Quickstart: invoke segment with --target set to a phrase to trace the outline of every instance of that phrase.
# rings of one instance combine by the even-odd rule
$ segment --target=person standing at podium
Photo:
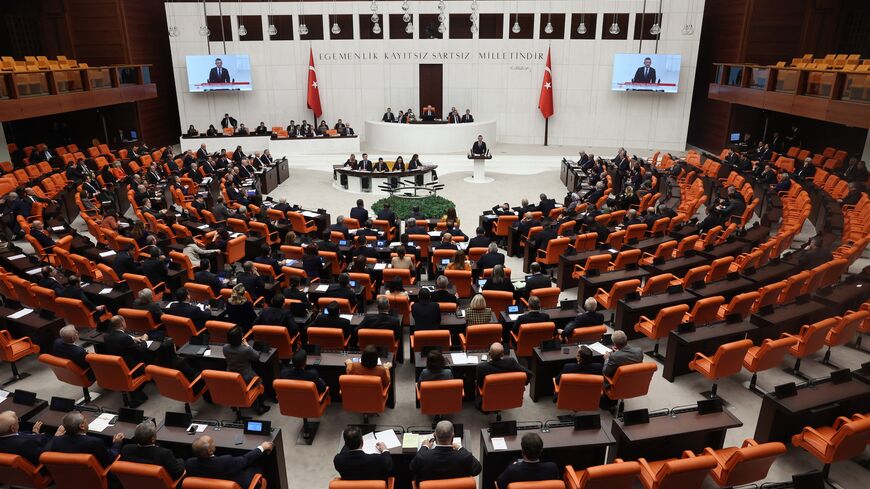
[[[487,154],[487,145],[483,140],[483,136],[479,135],[476,142],[473,145],[471,149],[471,156],[483,156]]]
[[[388,122],[392,123],[396,122],[396,115],[392,113],[392,109],[388,107],[382,118],[383,123],[384,122]]]

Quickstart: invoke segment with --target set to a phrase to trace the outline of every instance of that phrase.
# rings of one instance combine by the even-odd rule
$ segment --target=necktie
[[[645,68],[644,76],[646,76],[644,77],[648,76],[648,68]]]
[[[221,75],[221,68],[218,68],[218,77],[222,76]]]

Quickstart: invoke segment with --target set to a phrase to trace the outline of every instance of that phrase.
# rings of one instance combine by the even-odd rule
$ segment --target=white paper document
[[[27,257],[26,256],[25,254],[19,254],[7,258],[7,260],[12,261],[17,260],[23,258]]]
[[[88,431],[100,432],[104,431],[110,424],[110,423],[117,415],[109,413],[102,413],[96,418],[88,424]]]
[[[25,272],[29,275],[35,275],[41,273],[42,269],[40,268],[36,268],[28,270]]]
[[[351,320],[352,320],[353,316],[352,314],[340,314],[339,316],[344,319]]]
[[[491,438],[492,443],[494,450],[507,450],[507,447],[505,439],[501,437],[496,437],[498,438]]]
[[[0,389],[0,402],[4,401],[8,396],[9,396],[10,392]]]
[[[311,218],[318,217],[319,215],[318,213],[311,211],[302,211],[301,213],[303,216]]]
[[[51,228],[51,230],[57,232],[65,230],[65,227],[63,226],[55,226]]]
[[[205,230],[209,228],[209,225],[205,224],[206,225],[201,225],[197,227],[197,228],[201,230]]]
[[[7,317],[11,319],[18,319],[24,316],[33,312],[33,309],[25,308],[22,309],[8,316]]]
[[[388,449],[395,448],[401,446],[401,443],[394,431],[390,429],[375,433],[375,438],[380,442],[384,443]]]
[[[194,428],[196,433],[204,432],[207,427],[207,424],[193,423],[188,427],[188,431],[192,428]]]
[[[521,314],[515,313],[511,313],[513,314],[508,314],[508,318],[512,321],[516,321],[520,315]]]
[[[110,287],[108,288],[104,288],[98,293],[101,295],[105,295],[111,293],[113,290],[114,289]]]
[[[100,257],[108,257],[116,254],[117,253],[113,250],[109,250],[99,254]]]
[[[455,365],[463,365],[469,363],[467,354],[464,352],[452,352],[450,354],[451,358],[451,362]]]
[[[610,348],[604,345],[599,342],[597,342],[587,345],[592,351],[603,355],[612,351]]]
[[[383,270],[387,268],[387,264],[385,263],[376,263],[374,266],[374,270]]]
[[[318,285],[315,289],[315,291],[320,292],[324,292],[328,291],[329,287],[329,285],[327,284],[321,284],[323,285]]]

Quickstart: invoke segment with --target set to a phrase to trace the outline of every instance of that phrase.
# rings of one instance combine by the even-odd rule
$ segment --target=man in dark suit
[[[369,218],[369,214],[368,210],[364,206],[364,202],[361,198],[356,201],[356,206],[350,210],[349,216],[354,219],[356,219],[360,224],[365,223]]]
[[[36,220],[32,222],[30,232],[30,236],[37,240],[43,248],[48,248],[55,245],[56,243],[49,235],[44,229],[43,222]]]
[[[521,439],[522,458],[507,467],[497,479],[498,487],[506,487],[513,482],[530,482],[562,479],[558,466],[553,462],[544,462],[540,460],[543,447],[543,441],[537,433],[525,433]]]
[[[208,158],[209,154],[206,148],[206,144],[203,143],[197,151],[196,154],[197,159],[204,160]]]
[[[536,296],[531,296],[528,301],[529,311],[519,316],[514,323],[511,330],[516,334],[518,334],[521,325],[526,324],[545,322],[549,322],[550,318],[548,314],[541,312],[541,306],[540,299]]]
[[[358,169],[365,171],[373,171],[373,166],[372,162],[368,157],[367,153],[363,153],[361,159],[358,164]]]
[[[410,463],[409,468],[412,478],[419,483],[428,480],[439,480],[464,477],[475,477],[481,472],[482,465],[466,448],[453,445],[454,431],[451,421],[443,420],[438,422],[435,428],[434,438],[425,440],[417,453]]]
[[[434,249],[443,249],[458,250],[457,245],[453,242],[451,234],[446,232],[442,234],[440,243],[434,246]]]
[[[329,231],[338,232],[342,234],[344,240],[348,239],[349,235],[349,230],[348,226],[344,224],[344,216],[340,215],[336,219],[336,223],[329,226]],[[361,224],[365,224],[365,221],[362,221]]]
[[[410,234],[422,235],[428,233],[428,227],[424,226],[417,226],[415,218],[408,218],[405,222],[405,234]]]
[[[245,288],[245,289],[252,297],[255,300],[262,296],[265,290],[265,281],[262,276],[259,275],[254,267],[253,262],[249,260],[244,262],[242,266],[242,271],[236,275],[237,282],[242,284]]]
[[[464,115],[462,115],[461,122],[464,123],[469,123],[474,122],[474,119],[470,112],[470,109],[466,109],[466,111]]]
[[[569,339],[576,328],[581,328],[591,326],[604,325],[604,316],[600,313],[596,311],[598,305],[597,300],[593,297],[588,297],[584,303],[584,312],[579,314],[567,324],[564,330],[558,330],[558,333],[565,339]]]
[[[234,130],[237,126],[237,120],[229,115],[230,114],[226,113],[221,121],[221,127],[225,129],[231,126]]]
[[[633,364],[643,362],[643,353],[640,348],[628,344],[628,340],[626,335],[623,331],[619,330],[613,333],[611,337],[613,344],[613,351],[606,353],[604,357],[604,362],[603,375],[607,377],[612,377],[619,366]]]
[[[330,286],[330,289],[323,295],[327,297],[340,298],[347,299],[352,309],[357,303],[357,297],[354,291],[350,286],[350,279],[348,273],[341,273],[338,278],[338,282],[337,286]]]
[[[383,208],[376,212],[377,218],[379,220],[385,220],[389,222],[391,226],[396,226],[397,222],[395,213],[393,212],[389,203],[384,203]]]
[[[541,193],[539,197],[540,201],[537,207],[538,211],[542,212],[543,217],[546,218],[549,216],[551,210],[555,208],[556,204],[555,199],[548,199],[545,193]]]
[[[416,330],[434,329],[438,329],[441,322],[441,316],[439,304],[431,300],[431,292],[427,289],[421,289],[419,293],[418,300],[414,302],[411,309],[411,313],[416,326]]]
[[[535,218],[531,212],[526,212],[521,220],[517,224],[517,231],[523,236],[528,235],[530,229],[541,225],[541,221]]]
[[[530,256],[537,256],[537,250],[546,250],[548,243],[552,240],[558,237],[557,227],[554,223],[546,226],[533,237],[530,243],[526,244],[531,246],[530,252]]]
[[[376,172],[386,172],[390,171],[388,166],[382,157],[379,157],[377,161],[374,165],[371,171]]]
[[[638,68],[632,80],[633,83],[656,83],[656,70],[650,66],[652,61],[650,57],[646,57],[643,62],[643,66]]]
[[[340,328],[346,338],[350,336],[351,330],[350,320],[345,318],[340,317],[340,307],[336,301],[331,301],[309,325],[308,327],[321,327]]]
[[[50,451],[73,454],[88,454],[93,455],[102,467],[106,468],[111,465],[120,450],[124,437],[124,433],[117,433],[112,439],[112,448],[107,448],[104,441],[100,438],[87,434],[88,428],[88,422],[80,412],[74,411],[64,415],[62,422],[63,433],[60,433],[54,437],[50,445]]]
[[[19,432],[19,419],[14,411],[9,410],[0,413],[0,453],[20,456],[35,466],[39,466],[39,457],[44,451],[48,450],[52,437],[46,434],[39,434],[42,422],[35,422],[32,432]],[[56,436],[64,433],[62,427],[57,429]]]
[[[174,300],[165,310],[165,314],[188,318],[192,320],[196,328],[200,329],[204,327],[206,322],[212,318],[210,313],[189,302],[189,294],[186,288],[180,287],[174,291]]]
[[[210,286],[213,292],[216,296],[220,296],[220,292],[222,285],[219,277],[210,271],[210,264],[209,260],[201,260],[199,269],[195,274],[194,279],[194,283],[206,285]]]
[[[184,466],[182,460],[176,458],[171,450],[156,445],[157,438],[156,434],[157,430],[153,421],[149,420],[138,424],[134,432],[134,439],[136,443],[123,446],[120,453],[122,461],[161,466],[166,470],[172,480],[176,480],[184,474]]]
[[[65,287],[59,282],[57,277],[61,276],[58,271],[50,266],[44,266],[40,275],[40,280],[36,283],[41,287],[54,291],[57,297],[61,294]]]
[[[222,60],[219,58],[215,58],[215,67],[210,70],[208,78],[208,83],[230,83],[231,79],[228,70],[222,66]]]
[[[150,246],[143,251],[150,256],[146,260],[142,262],[142,272],[150,281],[152,285],[156,285],[161,282],[165,282],[168,278],[168,268],[165,259],[165,257],[157,246]]]
[[[482,270],[492,268],[496,265],[504,265],[505,259],[505,255],[498,252],[498,246],[495,242],[488,245],[488,251],[479,258],[477,262],[477,269]]]
[[[435,281],[435,291],[431,293],[431,301],[437,303],[441,302],[448,303],[458,303],[457,297],[452,293],[448,291],[449,283],[449,279],[444,275],[439,275]]]
[[[192,443],[192,452],[194,456],[186,460],[185,465],[188,477],[203,477],[224,480],[233,480],[242,487],[248,487],[255,474],[260,472],[262,468],[255,466],[263,455],[272,451],[274,445],[270,442],[263,442],[257,447],[243,455],[239,456],[224,455],[218,456],[214,455],[216,448],[214,440],[209,436],[201,436]]]
[[[478,227],[476,230],[476,236],[469,240],[468,248],[483,247],[488,247],[492,239],[486,236],[486,230],[482,227]]]
[[[384,442],[376,442],[375,449],[379,452],[375,454],[368,454],[363,451],[363,438],[360,429],[355,426],[350,426],[343,431],[344,445],[339,453],[334,458],[334,467],[339,473],[342,480],[386,480],[393,466],[392,457]]]
[[[473,145],[471,149],[471,154],[477,156],[486,155],[487,151],[487,145],[483,140],[483,136],[479,135],[476,142]]]
[[[393,123],[396,122],[396,117],[394,113],[392,112],[391,108],[388,107],[382,118],[383,123],[384,122],[389,122]]]
[[[59,333],[59,337],[54,340],[52,348],[52,354],[58,357],[70,360],[83,370],[88,371],[88,376],[93,379],[93,374],[90,370],[90,366],[86,359],[87,351],[82,347],[76,344],[79,338],[77,330],[74,325],[67,325],[60,329]]]
[[[486,376],[495,373],[520,372],[525,373],[527,378],[526,383],[530,381],[532,374],[530,370],[519,364],[516,358],[505,355],[504,346],[500,343],[493,343],[489,349],[489,357],[487,361],[479,363],[476,368],[476,378],[477,386],[482,388]],[[478,399],[478,404],[481,400],[482,399]]]
[[[281,378],[286,379],[308,381],[314,383],[319,393],[323,393],[327,387],[325,382],[314,368],[307,367],[307,352],[301,348],[294,353],[292,360],[292,367],[283,368],[280,373]]]
[[[59,296],[62,297],[81,300],[87,309],[95,313],[105,311],[106,309],[105,305],[98,306],[94,304],[84,295],[79,277],[72,275],[67,278],[67,284],[63,291]]]
[[[552,283],[549,277],[541,273],[541,269],[540,264],[536,262],[532,262],[529,266],[529,268],[531,275],[526,278],[524,288],[517,291],[519,295],[524,298],[528,298],[531,292],[536,289],[551,287]]]
[[[380,295],[377,298],[377,314],[366,314],[357,329],[379,329],[390,330],[397,334],[400,331],[401,325],[399,318],[390,314],[390,306],[389,301],[386,296]]]
[[[806,247],[802,252],[798,252],[798,258],[797,262],[799,270],[808,270],[833,260],[832,252],[824,246],[821,236],[815,236],[809,240]]]
[[[104,338],[104,346],[106,354],[120,356],[129,369],[133,369],[137,364],[146,360],[145,353],[148,349],[147,345],[148,337],[147,333],[140,336],[134,336],[128,333],[124,317],[117,315],[108,320],[110,331]],[[145,382],[139,389],[131,393],[132,400],[135,407],[149,398],[144,392]],[[136,378],[144,373],[144,369],[140,368],[133,374]]]
[[[298,326],[289,310],[284,309],[284,296],[279,293],[275,293],[271,298],[269,307],[264,308],[258,316],[254,324],[261,325],[283,326],[287,328],[288,332],[291,337],[295,336],[300,331]]]

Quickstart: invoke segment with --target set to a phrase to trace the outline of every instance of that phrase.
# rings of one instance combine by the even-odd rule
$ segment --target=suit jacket
[[[35,466],[39,465],[39,456],[44,452],[51,441],[51,436],[44,434],[39,434],[20,432],[8,435],[0,436],[0,453],[4,453],[14,455],[19,455]]]
[[[173,480],[177,480],[184,472],[184,466],[181,459],[176,458],[171,450],[154,445],[146,446],[141,446],[137,444],[126,444],[121,450],[121,460],[137,463],[157,465],[165,468]]]
[[[436,329],[440,326],[441,318],[440,308],[436,302],[423,302],[417,301],[412,305],[411,312],[414,319],[417,330]]]
[[[222,287],[219,277],[215,274],[209,271],[201,270],[196,272],[194,278],[194,282],[196,283],[210,286],[215,295],[218,296],[220,295],[220,290]]]
[[[473,145],[471,149],[472,155],[485,155],[487,152],[487,146],[485,142],[476,141]]]
[[[537,210],[542,212],[544,217],[549,216],[550,211],[556,207],[555,199],[547,199],[541,201],[537,207]]]
[[[299,327],[290,312],[281,308],[271,307],[271,306],[263,309],[253,324],[260,325],[268,325],[283,326],[287,328],[291,337],[299,332]]]
[[[422,447],[410,463],[409,468],[412,477],[419,482],[427,480],[438,480],[463,477],[475,476],[479,474],[482,468],[480,462],[467,450],[463,447],[455,451],[452,446],[436,446],[432,448]]]
[[[558,466],[553,462],[528,462],[524,460],[520,460],[515,463],[507,467],[497,479],[498,487],[503,488],[507,488],[510,483],[517,482],[527,482],[551,480],[558,480],[562,478]]]
[[[477,264],[477,268],[481,270],[489,268],[492,268],[496,265],[504,265],[505,261],[505,255],[497,252],[493,253],[487,252],[479,258]]]
[[[145,260],[142,264],[142,273],[151,281],[152,285],[156,285],[161,282],[165,282],[168,277],[168,269],[166,263],[162,260],[156,257]]]
[[[195,305],[188,302],[173,302],[165,311],[166,314],[174,315],[191,319],[197,328],[201,328],[205,326],[205,322],[211,319],[211,314],[208,312],[201,309]]]
[[[391,224],[395,225],[396,221],[396,217],[395,213],[391,210],[385,209],[377,211],[376,215],[378,220],[388,220]]]
[[[545,275],[541,274],[536,274],[527,278],[524,289],[523,288],[521,292],[523,296],[527,298],[532,290],[543,288],[551,287],[552,283],[549,277]]]
[[[527,375],[527,384],[531,378],[532,372],[518,363],[517,359],[512,357],[505,356],[497,360],[490,360],[478,364],[476,368],[476,377],[477,385],[482,388],[486,376],[494,373],[523,372]]]
[[[589,363],[580,364],[573,361],[564,365],[561,373],[556,377],[557,384],[560,380],[562,374],[577,374],[600,375],[602,374],[603,366],[602,361],[594,359]]]
[[[326,389],[327,386],[316,370],[312,368],[298,369],[294,367],[288,367],[281,370],[280,374],[281,378],[285,379],[307,381],[314,382],[319,393],[323,393]]]
[[[651,67],[647,68],[642,66],[637,69],[635,74],[631,82],[638,83],[655,83],[657,78],[655,69]]]
[[[352,219],[357,219],[360,225],[364,226],[366,222],[369,218],[369,213],[367,209],[360,207],[355,207],[350,210],[349,215]]]
[[[396,117],[394,113],[390,112],[385,112],[382,118],[383,123],[384,122],[396,122]]]
[[[308,327],[323,327],[340,328],[346,338],[350,335],[351,321],[345,318],[331,316],[321,313],[310,323]]]
[[[129,369],[133,369],[138,363],[142,361],[142,353],[147,349],[147,345],[144,341],[136,342],[131,336],[124,332],[115,330],[111,332],[104,337],[104,347],[107,354],[119,356],[123,359]]]
[[[604,324],[604,316],[600,313],[596,311],[587,311],[580,314],[564,328],[563,335],[566,338],[570,337],[575,328],[580,327],[595,326]]]
[[[379,329],[390,330],[397,334],[400,330],[400,320],[398,317],[388,314],[376,313],[378,314],[366,314],[356,331],[360,329]]]
[[[463,116],[462,114],[461,122],[466,123],[474,122],[473,116],[469,114],[464,114]]]
[[[236,276],[238,283],[243,284],[247,292],[249,292],[255,300],[263,294],[265,287],[265,281],[262,276],[256,275],[252,273],[242,272]]]
[[[519,316],[512,326],[512,331],[517,334],[521,325],[526,324],[536,323],[543,322],[549,322],[550,318],[547,313],[543,313],[539,311],[530,311],[526,313]]]
[[[210,457],[206,459],[201,459],[193,457],[186,460],[185,465],[188,477],[203,477],[234,481],[243,487],[247,487],[253,475],[245,473],[245,469],[249,467],[260,458],[262,457],[263,453],[258,447],[240,456],[223,455]]]
[[[603,369],[603,376],[612,377],[619,366],[643,362],[643,352],[637,347],[631,345],[627,345],[621,349],[611,352]]]
[[[55,356],[70,360],[84,370],[90,369],[90,365],[86,360],[87,351],[80,346],[73,343],[65,343],[61,338],[56,338],[53,343],[52,350],[52,354]]]
[[[217,67],[212,67],[209,73],[208,83],[230,83],[230,75],[227,69],[222,67],[219,74]]]
[[[440,302],[451,303],[458,303],[458,300],[455,295],[446,290],[437,289],[432,292],[430,298],[431,302],[436,303]]]
[[[524,236],[528,234],[529,230],[534,227],[541,226],[541,221],[534,219],[524,220],[520,221],[517,225],[517,230],[520,234]]]
[[[361,450],[349,450],[346,446],[333,458],[334,466],[341,476],[342,480],[386,480],[393,467],[392,457],[388,451],[378,454],[367,454]]]
[[[94,456],[104,469],[108,467],[117,455],[120,448],[120,443],[114,445],[109,449],[102,439],[88,435],[65,435],[53,437],[50,446],[50,451],[56,452],[76,454],[89,454]]]
[[[469,240],[468,248],[481,247],[487,247],[491,243],[491,239],[486,236],[475,236]]]

